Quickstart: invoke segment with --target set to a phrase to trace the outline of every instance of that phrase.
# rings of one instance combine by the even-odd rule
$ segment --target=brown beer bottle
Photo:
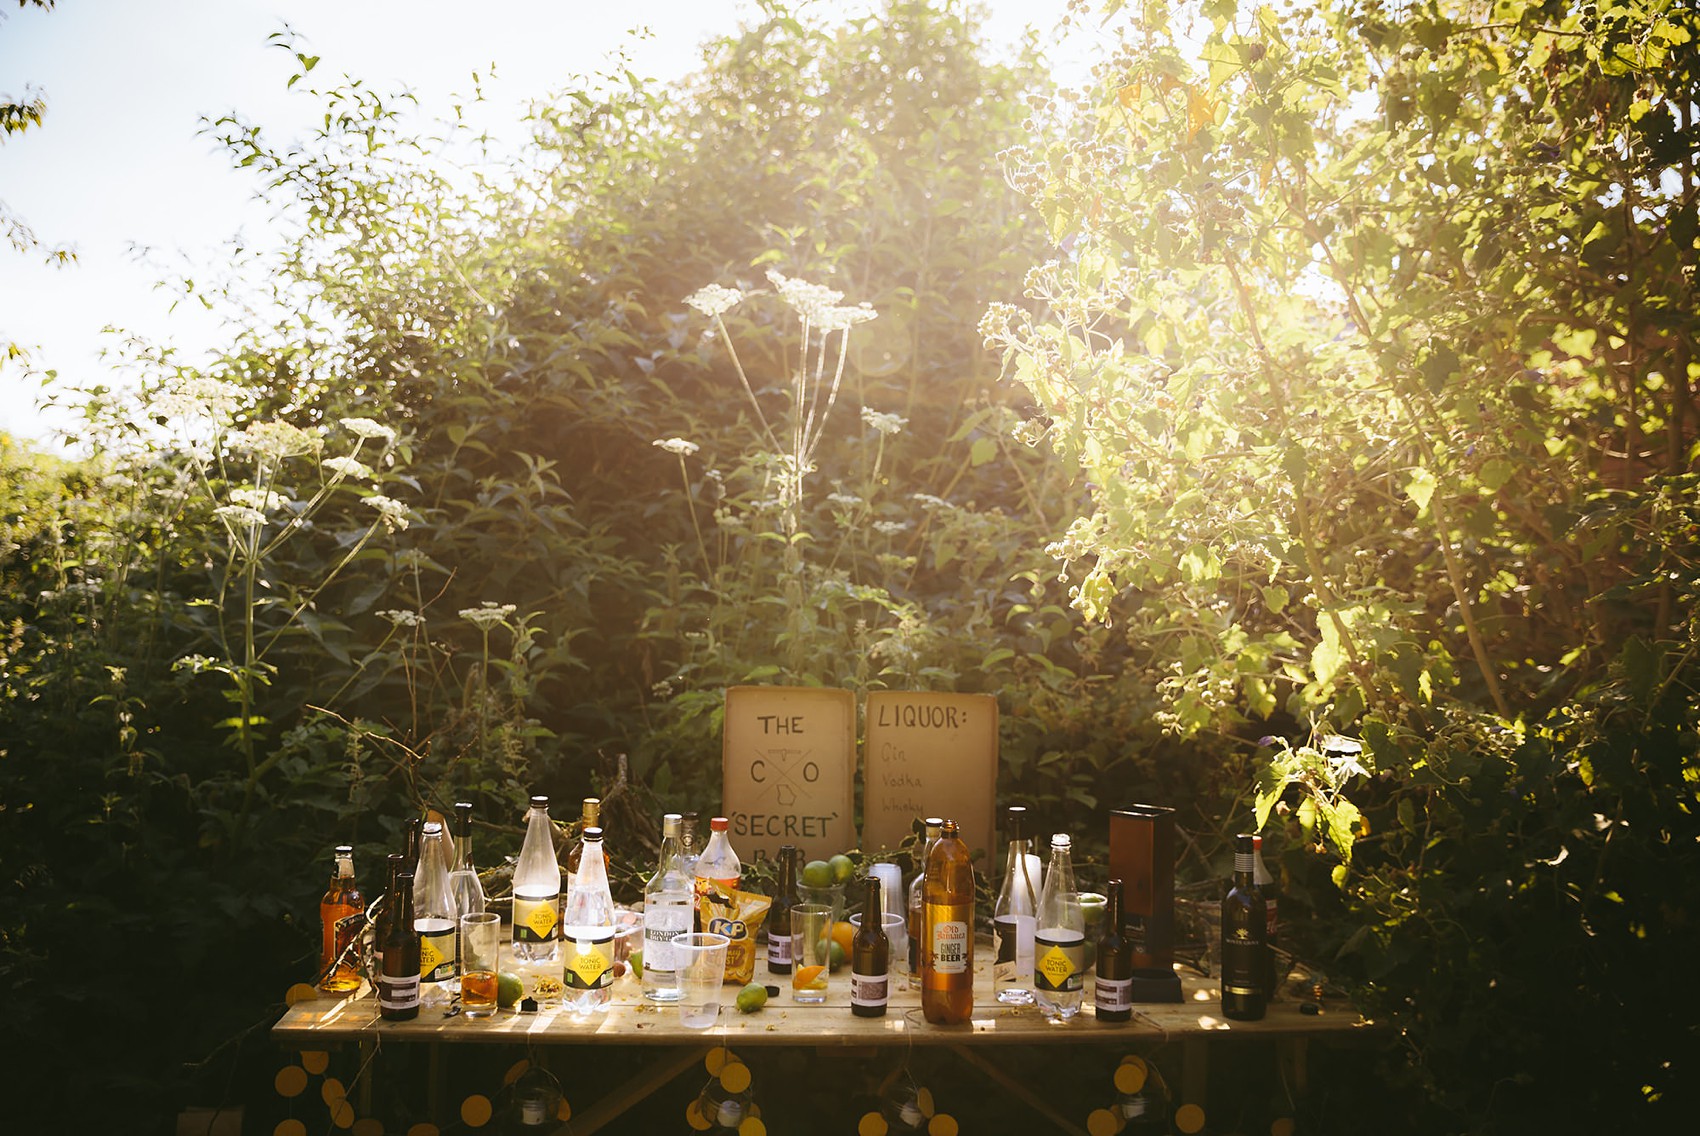
[[[927,1021],[936,1024],[954,1024],[969,1021],[973,1008],[974,879],[970,853],[954,820],[946,820],[939,839],[927,856],[923,888],[922,951],[922,1010]]]
[[[400,900],[400,906],[385,936],[382,971],[378,984],[380,1016],[385,1020],[402,1021],[418,1018],[421,998],[421,936],[414,926],[413,874],[404,871],[397,876],[396,893]]]
[[[326,891],[320,901],[322,936],[319,989],[324,992],[342,994],[357,990],[361,983],[360,971],[350,948],[360,932],[360,924],[353,917],[365,912],[366,902],[354,879],[352,846],[342,845],[335,848],[335,866]]]
[[[889,994],[889,938],[884,929],[881,900],[882,886],[878,877],[870,876],[866,880],[864,905],[859,926],[852,941],[851,1007],[853,1015],[861,1017],[883,1016],[887,1009]]]

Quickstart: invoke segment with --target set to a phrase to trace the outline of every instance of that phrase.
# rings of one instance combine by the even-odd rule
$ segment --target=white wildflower
[[[249,505],[233,504],[219,507],[213,513],[232,528],[243,525],[263,525],[267,519],[265,513]]]
[[[666,439],[659,439],[652,442],[653,445],[682,458],[697,453],[700,448],[697,443],[681,438],[675,437]]]
[[[774,286],[780,298],[795,309],[805,319],[817,324],[830,311],[835,310],[843,298],[843,293],[825,286],[787,277],[771,268],[767,273],[767,278]]]
[[[154,395],[151,401],[151,409],[169,418],[184,418],[203,417],[222,422],[231,418],[242,403],[242,393],[239,387],[219,379],[196,377]]]
[[[244,431],[231,437],[229,444],[233,451],[248,452],[262,458],[283,458],[317,451],[322,443],[318,437],[283,421],[270,421],[250,424]]]
[[[397,627],[416,628],[424,621],[418,612],[402,609],[388,609],[376,613]]]
[[[410,523],[407,514],[407,506],[397,500],[381,494],[375,494],[365,499],[365,503],[378,511],[381,520],[390,532],[406,529]]]
[[[176,660],[172,665],[173,670],[186,670],[193,674],[198,674],[214,668],[218,665],[218,660],[198,653],[184,656]]]
[[[846,509],[858,507],[864,503],[864,499],[857,495],[840,492],[834,492],[827,495],[826,500],[832,504]]]
[[[892,435],[900,432],[907,425],[908,419],[892,413],[880,412],[865,406],[861,409],[861,416],[864,424],[884,435]]]
[[[102,488],[112,491],[119,491],[131,488],[135,483],[133,479],[124,473],[112,473],[103,477],[100,483]]]
[[[718,284],[708,284],[685,299],[685,304],[712,318],[720,315],[734,307],[744,299],[744,293],[737,289],[727,288]]]
[[[281,507],[285,500],[282,495],[272,491],[259,489],[254,487],[239,487],[229,491],[229,499],[234,504],[264,513],[270,513]]]
[[[516,606],[512,604],[499,605],[491,601],[483,601],[480,607],[463,609],[458,612],[459,616],[484,630],[500,623],[517,610]]]
[[[911,494],[911,499],[919,504],[928,511],[951,510],[955,508],[949,501],[934,495],[922,493]]]
[[[856,306],[831,306],[823,308],[815,317],[815,324],[822,332],[845,331],[857,324],[875,319],[878,315],[871,305],[865,302]]]
[[[362,440],[381,439],[386,443],[394,442],[395,430],[368,417],[346,417],[338,420],[344,428]]]
[[[876,532],[889,537],[897,535],[907,530],[911,526],[909,521],[875,521],[872,525]]]
[[[350,456],[340,456],[327,459],[323,462],[323,467],[336,476],[357,479],[370,478],[373,474],[372,469],[358,460]]]

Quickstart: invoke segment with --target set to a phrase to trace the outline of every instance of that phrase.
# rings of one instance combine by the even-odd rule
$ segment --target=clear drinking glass
[[[490,1017],[497,1013],[499,957],[501,938],[501,916],[493,911],[463,915],[460,920],[461,948],[461,965],[460,994],[463,1013],[470,1018]]]
[[[826,1000],[830,959],[830,932],[835,910],[827,904],[805,903],[792,907],[793,960],[792,981],[794,1001],[801,1003],[820,1003]]]
[[[705,1029],[714,1025],[719,1011],[721,990],[724,979],[727,950],[730,940],[727,936],[714,933],[688,933],[675,936],[672,941],[677,988],[680,1023],[687,1028]]]

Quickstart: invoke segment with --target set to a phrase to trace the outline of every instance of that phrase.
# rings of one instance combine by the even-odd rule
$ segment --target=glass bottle
[[[1264,950],[1263,982],[1266,998],[1271,1001],[1278,997],[1280,986],[1276,953],[1279,927],[1278,910],[1278,901],[1273,878],[1266,866],[1262,854],[1263,836],[1254,834],[1253,880],[1264,899],[1266,911],[1266,928]]]
[[[392,922],[397,918],[400,904],[398,885],[398,878],[405,866],[405,853],[390,853],[387,857],[387,886],[379,902],[377,920],[374,929],[374,954],[371,972],[376,986],[376,976],[382,974],[382,961],[385,942]]]
[[[1009,836],[1007,865],[994,908],[993,930],[994,950],[993,984],[997,1001],[1009,1004],[1025,1004],[1034,1001],[1031,988],[1034,960],[1034,935],[1039,895],[1031,877],[1028,859],[1028,844],[1023,828],[1026,810],[1023,806],[1011,806],[1006,811],[1006,826]]]
[[[693,894],[691,904],[692,932],[699,933],[703,930],[700,920],[700,910],[696,900],[695,891],[696,865],[701,852],[698,836],[698,814],[693,811],[687,811],[682,814],[681,847],[681,865],[688,879],[693,880]]]
[[[860,924],[852,940],[851,1006],[853,1015],[861,1017],[878,1017],[886,1014],[889,994],[890,944],[883,922],[881,881],[870,875],[866,881],[866,894]]]
[[[674,936],[690,932],[693,880],[682,871],[682,816],[668,812],[663,819],[663,837],[656,870],[645,886],[643,921],[644,929],[643,967],[641,983],[644,996],[651,1001],[670,1002],[677,1000],[675,947],[671,944]]]
[[[1085,923],[1072,866],[1070,836],[1059,833],[1052,836],[1049,862],[1041,895],[1035,937],[1034,991],[1037,1004],[1048,1018],[1067,1021],[1078,1013],[1082,999],[1084,982]]]
[[[584,843],[583,833],[592,828],[602,828],[600,816],[600,798],[588,797],[583,799],[581,807],[580,832],[580,839],[573,844],[569,850],[566,865],[566,873],[569,878],[579,870]],[[607,863],[605,852],[605,867]]]
[[[917,857],[917,870],[910,884],[907,899],[907,911],[909,962],[909,970],[912,988],[919,988],[923,911],[923,884],[928,857],[939,838],[943,823],[942,818],[930,817],[924,820],[923,841]]]
[[[796,880],[799,851],[794,845],[784,844],[778,850],[778,880],[766,921],[768,938],[767,968],[770,975],[788,975],[792,972],[793,958],[793,943],[791,933],[791,910],[800,900]]]
[[[922,892],[923,902],[921,968],[921,1000],[925,1019],[935,1024],[953,1024],[969,1020],[973,1006],[974,879],[970,854],[955,820],[946,820],[927,858]]]
[[[728,838],[729,820],[718,816],[710,820],[711,835],[695,866],[695,899],[698,905],[712,885],[727,893],[736,889],[741,877],[741,863]]]
[[[1268,921],[1264,901],[1255,883],[1255,846],[1252,834],[1236,834],[1232,886],[1221,907],[1221,1004],[1224,1015],[1233,1020],[1260,1020],[1265,1016],[1266,999],[1262,981],[1264,941]]]
[[[518,962],[551,963],[558,961],[561,872],[555,853],[553,826],[548,815],[549,797],[538,795],[530,798],[526,830],[513,878],[512,954]]]
[[[571,876],[562,915],[561,951],[566,1006],[577,1015],[607,1010],[613,981],[614,915],[602,844],[602,830],[594,826],[583,831],[583,854],[579,870]]]
[[[404,871],[398,874],[394,897],[400,897],[400,903],[384,941],[383,965],[378,984],[379,1009],[381,1018],[394,1021],[412,1020],[418,1016],[420,1005],[420,936],[414,928],[413,875]]]
[[[472,803],[461,801],[454,804],[453,839],[454,862],[449,875],[450,894],[456,914],[456,939],[457,959],[461,957],[460,946],[459,918],[464,915],[482,913],[486,910],[486,897],[473,860],[471,826]]]
[[[403,870],[409,873],[417,875],[421,847],[422,819],[415,816],[405,823],[403,855],[404,861]]]
[[[423,826],[418,872],[415,877],[413,891],[414,913],[413,925],[420,935],[421,998],[425,1003],[445,1000],[449,995],[445,986],[457,976],[456,939],[458,920],[449,884],[449,841],[440,822],[430,821]]]
[[[1094,985],[1094,1010],[1097,1021],[1109,1023],[1121,1023],[1131,1020],[1131,992],[1133,967],[1132,944],[1122,929],[1123,883],[1119,878],[1109,880],[1106,887],[1106,903],[1101,932],[1097,940]]]
[[[327,889],[320,901],[322,937],[319,989],[327,993],[345,994],[360,988],[361,976],[352,948],[362,930],[360,918],[366,908],[366,901],[355,880],[353,865],[353,847],[336,846],[334,866]]]

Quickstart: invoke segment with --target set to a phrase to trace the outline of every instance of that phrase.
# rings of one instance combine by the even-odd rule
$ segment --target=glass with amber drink
[[[501,918],[498,913],[468,913],[460,918],[461,943],[461,1005],[464,1013],[471,1018],[494,1016],[498,1007],[498,982]]]

